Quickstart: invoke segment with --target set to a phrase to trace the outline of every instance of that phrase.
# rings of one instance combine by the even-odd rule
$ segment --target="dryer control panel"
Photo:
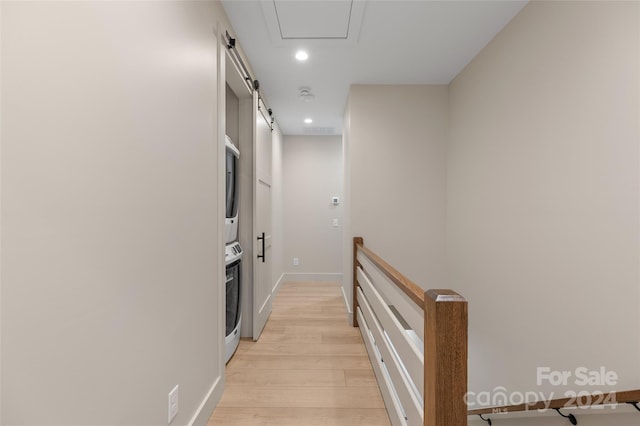
[[[230,243],[225,246],[225,264],[227,265],[234,262],[242,257],[242,250],[240,244],[236,241],[237,242]]]

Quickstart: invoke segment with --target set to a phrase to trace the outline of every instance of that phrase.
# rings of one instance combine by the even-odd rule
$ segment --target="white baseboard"
[[[344,284],[341,288],[342,293],[344,302],[345,303],[349,324],[353,326],[354,322],[354,314],[352,309],[352,305],[349,303],[348,298],[345,291]]]
[[[347,312],[351,317],[353,314],[352,310],[350,305],[345,291],[344,286],[342,286],[341,289]]]
[[[349,325],[354,326],[354,319],[353,321],[354,316],[353,313],[348,313],[347,316],[348,317],[348,321]]]
[[[282,273],[280,277],[274,286],[272,290],[272,294],[275,295],[277,294],[280,288],[280,287],[285,280],[285,273]]]
[[[342,284],[343,278],[343,273],[289,273],[291,272],[283,274],[283,282],[337,282]]]
[[[222,376],[219,376],[212,385],[208,392],[189,422],[187,426],[207,426],[208,421],[221,398],[224,390],[224,381]]]

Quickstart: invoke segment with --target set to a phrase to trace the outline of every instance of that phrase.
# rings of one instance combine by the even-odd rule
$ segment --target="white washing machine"
[[[225,245],[226,284],[225,282],[226,294],[225,349],[225,363],[229,361],[235,352],[239,344],[240,338],[241,315],[242,311],[241,300],[242,290],[242,277],[241,273],[242,251],[241,247],[238,241]]]

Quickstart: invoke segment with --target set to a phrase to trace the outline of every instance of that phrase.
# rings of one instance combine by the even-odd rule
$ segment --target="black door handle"
[[[265,234],[263,231],[260,237],[259,235],[257,238],[258,241],[262,240],[262,253],[261,255],[259,254],[258,253],[257,258],[262,259],[263,264],[265,261]]]

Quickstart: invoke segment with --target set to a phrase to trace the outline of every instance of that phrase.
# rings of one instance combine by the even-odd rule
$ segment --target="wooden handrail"
[[[515,405],[510,405],[481,408],[468,411],[468,415],[474,415],[495,414],[519,412],[547,409],[558,409],[576,407],[585,407],[601,405],[628,403],[636,403],[640,402],[640,389],[634,390],[604,393],[597,393],[579,396],[572,398],[562,398],[544,401],[540,401]]]
[[[401,290],[417,305],[421,307],[424,305],[424,290],[412,281],[407,278],[402,274],[364,245],[362,237],[354,237],[354,257],[357,257],[357,250],[360,250],[370,260]],[[354,266],[356,263],[357,259],[354,259]]]
[[[468,337],[468,305],[466,300],[454,291],[445,289],[437,289],[425,291],[419,286],[407,278],[365,246],[363,237],[354,237],[353,244],[353,327],[358,327],[357,317],[358,313],[358,268],[362,266],[358,260],[358,251],[364,254],[378,269],[419,307],[424,313],[424,361],[424,395],[423,408],[424,426],[442,426],[446,425],[465,426],[467,422],[467,407],[466,403],[468,351],[467,347]]]

